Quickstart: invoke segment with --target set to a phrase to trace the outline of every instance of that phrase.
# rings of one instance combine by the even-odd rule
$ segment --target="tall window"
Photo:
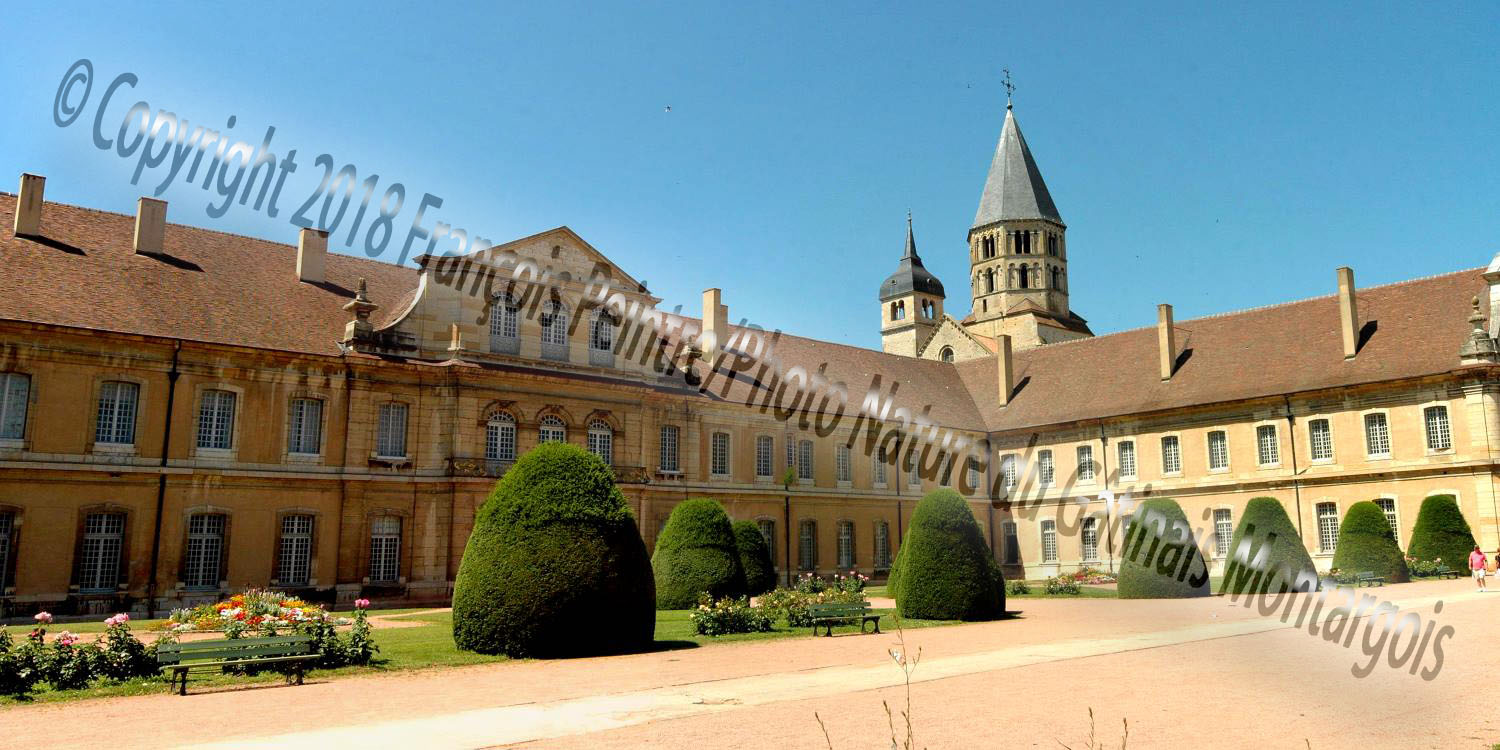
[[[760,532],[766,543],[773,566],[777,565],[775,524],[775,520],[762,518],[757,521],[757,525]]]
[[[203,449],[228,449],[232,447],[232,443],[236,398],[236,393],[222,390],[207,390],[202,393],[197,431],[197,447]]]
[[[1367,452],[1368,457],[1389,457],[1391,453],[1389,431],[1386,414],[1379,412],[1364,415],[1364,422]]]
[[[678,444],[679,427],[671,425],[664,425],[660,427],[659,440],[659,467],[662,472],[680,472]]]
[[[966,479],[968,486],[971,490],[976,492],[981,489],[982,483],[979,467],[979,463],[976,458],[970,457],[966,459]]]
[[[874,566],[876,570],[886,570],[890,569],[891,559],[889,533],[889,523],[884,520],[877,520],[875,524],[875,531]]]
[[[568,360],[568,308],[558,300],[549,300],[544,303],[540,320],[542,328],[541,333],[541,351],[543,358],[557,360]]]
[[[1135,445],[1133,441],[1122,441],[1117,444],[1117,450],[1120,479],[1133,479],[1137,477]]]
[[[911,488],[921,488],[922,482],[918,465],[918,459],[914,450],[907,454],[906,467],[908,486]]]
[[[86,593],[111,592],[115,590],[119,580],[121,554],[125,527],[125,515],[121,513],[90,513],[85,520],[84,535],[79,564],[79,590]]]
[[[207,589],[218,588],[221,577],[222,552],[226,517],[221,514],[196,514],[189,517],[187,540],[184,559],[183,585],[188,588]]]
[[[539,422],[539,443],[560,442],[566,442],[566,427],[562,419],[554,415],[546,415]]]
[[[592,315],[591,325],[590,348],[596,351],[611,352],[613,348],[614,328],[614,321],[608,313],[602,310],[595,310]]]
[[[848,445],[842,444],[836,445],[836,479],[840,482],[848,482],[852,481],[851,452]]]
[[[1161,438],[1162,470],[1164,474],[1176,474],[1181,472],[1181,457],[1179,437],[1169,435]]]
[[[795,467],[795,455],[794,440],[789,433],[784,439],[785,455],[785,470],[789,470]]]
[[[799,444],[798,469],[798,475],[799,479],[809,481],[813,480],[814,476],[813,453],[813,442],[810,440],[802,440]]]
[[[288,453],[317,455],[321,449],[322,401],[318,399],[308,399],[300,398],[291,400],[288,427]]]
[[[1257,449],[1258,463],[1263,466],[1279,464],[1279,444],[1276,425],[1261,425],[1256,427],[1257,441]]]
[[[854,542],[854,526],[852,522],[847,520],[838,522],[838,567],[842,570],[849,570],[855,565]]]
[[[490,310],[489,327],[491,352],[514,354],[519,352],[518,320],[519,316],[519,308],[512,295],[506,293],[493,300]]]
[[[587,447],[588,451],[600,457],[607,464],[613,464],[612,449],[613,430],[609,424],[601,420],[591,420],[587,427]]]
[[[1227,434],[1223,431],[1210,431],[1208,435],[1208,457],[1210,470],[1220,470],[1227,469],[1229,465],[1229,457],[1227,447]]]
[[[773,476],[774,437],[764,435],[756,437],[755,463],[756,471],[756,477],[760,479],[768,479]]]
[[[816,569],[816,522],[810,519],[800,521],[799,530],[799,569],[805,571],[812,571]]]
[[[1095,467],[1091,445],[1079,445],[1076,450],[1078,480],[1081,482],[1090,482],[1094,480],[1095,476]]]
[[[1376,498],[1374,501],[1382,510],[1391,529],[1394,538],[1398,546],[1400,547],[1399,524],[1396,507],[1396,501],[1391,498]]]
[[[1042,562],[1047,563],[1057,562],[1057,547],[1056,524],[1055,520],[1043,520],[1040,525],[1042,540]]]
[[[381,457],[394,458],[406,458],[407,405],[403,403],[391,402],[379,405],[376,454]]]
[[[371,519],[369,579],[373,583],[394,583],[398,581],[399,572],[401,534],[401,518],[391,516],[383,516]]]
[[[1049,487],[1053,486],[1055,478],[1055,470],[1052,450],[1043,450],[1038,453],[1038,476],[1041,487]]]
[[[1017,524],[1013,521],[1002,522],[1002,531],[1004,538],[1004,555],[1005,563],[1009,565],[1014,565],[1019,563],[1019,544],[1017,528]]]
[[[8,575],[13,546],[12,542],[14,529],[14,512],[0,512],[0,594],[3,594],[6,588],[11,585]]]
[[[1325,502],[1316,504],[1316,510],[1319,538],[1320,552],[1330,554],[1334,552],[1337,544],[1339,522],[1336,504],[1332,502]]]
[[[1431,451],[1446,451],[1451,449],[1452,445],[1447,406],[1434,406],[1424,409],[1424,424],[1427,447]]]
[[[282,517],[278,559],[277,581],[280,586],[306,586],[310,580],[310,567],[314,516],[299,513]]]
[[[1223,559],[1228,555],[1233,532],[1232,519],[1232,513],[1230,509],[1220,508],[1213,511],[1216,556]]]
[[[726,432],[714,432],[711,436],[711,474],[718,476],[729,476],[730,435]]]
[[[1090,517],[1083,519],[1081,530],[1081,544],[1082,560],[1087,561],[1098,561],[1098,555],[1097,518]]]
[[[134,443],[134,434],[139,386],[133,383],[113,381],[101,384],[97,411],[95,441],[97,443],[129,445]]]
[[[1309,422],[1310,452],[1312,460],[1317,461],[1333,460],[1333,445],[1331,435],[1331,427],[1329,419],[1314,419]]]
[[[884,446],[879,446],[872,462],[872,482],[877,488],[886,486],[887,481],[887,455]]]
[[[498,461],[514,461],[516,457],[516,420],[509,412],[497,411],[491,415],[486,424],[485,449],[485,456],[487,460]]]
[[[23,439],[29,398],[29,376],[21,373],[5,373],[0,375],[0,410],[0,439]]]
[[[1015,455],[1010,454],[1002,457],[1000,466],[1000,470],[1004,489],[1008,491],[1014,490],[1017,485],[1017,464]]]

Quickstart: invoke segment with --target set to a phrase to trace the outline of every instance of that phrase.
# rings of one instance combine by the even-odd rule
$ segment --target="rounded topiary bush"
[[[1439,560],[1450,568],[1461,572],[1467,570],[1467,557],[1476,545],[1476,540],[1453,495],[1434,495],[1424,499],[1412,534],[1407,554],[1418,560],[1429,561]]]
[[[455,581],[452,612],[454,641],[460,649],[519,657],[556,657],[607,654],[646,650],[653,645],[655,619],[653,582],[646,549],[624,496],[614,484],[613,471],[600,458],[570,444],[548,442],[522,456],[499,481],[477,514]],[[600,623],[601,613],[608,613],[607,625]]]
[[[1343,573],[1369,572],[1385,578],[1387,582],[1405,582],[1409,580],[1409,572],[1403,555],[1395,541],[1394,534],[1382,509],[1372,501],[1361,501],[1350,506],[1340,526],[1337,544],[1332,566]]]
[[[1117,591],[1119,597],[1157,599],[1205,596],[1211,594],[1207,569],[1184,513],[1176,501],[1170,498],[1154,498],[1143,501],[1132,516],[1121,554]]]
[[[745,575],[747,594],[754,596],[774,589],[777,583],[776,574],[769,546],[757,523],[749,520],[743,520],[733,523],[733,529],[741,565]]]
[[[967,502],[953,489],[938,489],[929,493],[918,503],[892,569],[888,589],[895,599],[898,610],[903,617],[948,620],[979,620],[996,618],[1005,612],[1004,580]]]
[[[656,590],[656,608],[661,609],[687,609],[697,605],[700,594],[707,593],[714,598],[745,596],[746,579],[734,533],[728,515],[717,501],[707,498],[690,498],[679,503],[671,514],[658,540],[651,564],[654,571]]]
[[[1270,497],[1256,497],[1248,502],[1229,545],[1229,560],[1225,570],[1222,593],[1233,594],[1295,591],[1299,575],[1309,590],[1316,590],[1318,577],[1310,555],[1280,501]]]

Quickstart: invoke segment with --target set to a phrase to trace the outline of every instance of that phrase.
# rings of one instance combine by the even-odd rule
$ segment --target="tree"
[[[1407,554],[1416,559],[1426,561],[1438,560],[1455,570],[1467,570],[1467,558],[1477,543],[1453,495],[1433,495],[1424,499],[1414,528]]]
[[[1001,616],[1005,610],[1004,578],[966,501],[955,490],[943,488],[929,492],[918,504],[890,574],[890,588],[902,617],[950,620],[985,620]]]
[[[757,523],[749,520],[734,521],[733,528],[741,565],[745,574],[747,594],[759,595],[775,588],[777,580],[776,573],[769,546]]]
[[[496,485],[478,513],[455,580],[452,615],[454,640],[459,649],[518,657],[568,657],[642,651],[652,647],[655,627],[654,588],[646,549],[625,498],[615,484],[612,470],[600,458],[568,443],[546,443],[523,455]],[[600,627],[599,613],[609,613],[608,627]]]
[[[676,505],[658,539],[651,562],[656,583],[656,605],[658,609],[687,609],[696,605],[700,594],[707,593],[714,598],[746,595],[746,579],[730,518],[718,502],[709,498],[690,498]]]
[[[1229,545],[1229,557],[1221,593],[1229,594],[1260,593],[1295,590],[1299,578],[1314,591],[1317,587],[1317,572],[1310,555],[1281,503],[1274,497],[1256,497],[1248,502]]]
[[[1395,542],[1394,533],[1382,509],[1372,501],[1361,501],[1350,506],[1340,526],[1337,545],[1332,565],[1341,572],[1368,572],[1383,577],[1389,582],[1404,582],[1409,580],[1409,573],[1403,554]]]
[[[1153,498],[1142,502],[1130,519],[1131,523],[1125,537],[1117,589],[1119,598],[1184,598],[1206,596],[1211,594],[1207,569],[1184,513],[1176,501],[1170,498]]]

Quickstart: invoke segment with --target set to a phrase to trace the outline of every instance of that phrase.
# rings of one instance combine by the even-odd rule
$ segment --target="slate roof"
[[[1061,224],[1062,220],[1012,112],[1008,108],[1006,117],[981,197],[973,229],[1008,220],[1048,219]]]
[[[910,215],[909,214],[905,250],[897,270],[882,283],[879,290],[879,300],[885,301],[917,291],[941,297],[945,296],[942,284],[933,274],[926,269],[917,253]]]

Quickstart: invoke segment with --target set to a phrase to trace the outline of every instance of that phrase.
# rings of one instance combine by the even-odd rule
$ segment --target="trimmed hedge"
[[[1117,590],[1119,598],[1140,598],[1153,599],[1186,598],[1210,595],[1209,574],[1184,513],[1176,501],[1170,498],[1152,498],[1142,502],[1133,515],[1122,551]]]
[[[768,592],[776,587],[777,578],[769,547],[756,521],[742,520],[733,523],[733,530],[742,568],[745,574],[747,594],[754,596]]]
[[[1414,528],[1407,554],[1418,560],[1427,561],[1439,560],[1450,568],[1462,572],[1468,569],[1468,557],[1477,543],[1453,495],[1432,495],[1424,499]]]
[[[1403,554],[1395,542],[1394,534],[1382,509],[1372,501],[1361,501],[1350,506],[1340,526],[1337,545],[1332,565],[1342,573],[1370,572],[1386,578],[1387,582],[1405,582],[1409,580],[1409,572]]]
[[[624,496],[614,484],[612,469],[596,456],[570,444],[548,442],[523,455],[499,481],[478,513],[455,580],[452,617],[455,644],[463,650],[520,657],[567,657],[644,651],[654,645],[654,587],[645,546]],[[600,627],[599,613],[609,612],[608,627]]]
[[[746,578],[735,536],[729,517],[718,502],[709,498],[688,498],[675,507],[657,541],[655,552],[651,560],[656,586],[656,608],[661,609],[688,609],[696,606],[700,595],[706,592],[714,599],[746,596]]]
[[[1256,497],[1248,502],[1229,545],[1229,557],[1221,593],[1235,595],[1247,593],[1261,594],[1269,591],[1293,591],[1300,573],[1304,582],[1310,581],[1314,591],[1317,586],[1318,575],[1310,554],[1280,501],[1271,497]]]
[[[929,492],[918,504],[891,570],[888,586],[901,616],[922,619],[957,620],[984,620],[999,617],[1005,613],[1005,584],[1003,576],[966,501],[955,490],[943,488]]]

